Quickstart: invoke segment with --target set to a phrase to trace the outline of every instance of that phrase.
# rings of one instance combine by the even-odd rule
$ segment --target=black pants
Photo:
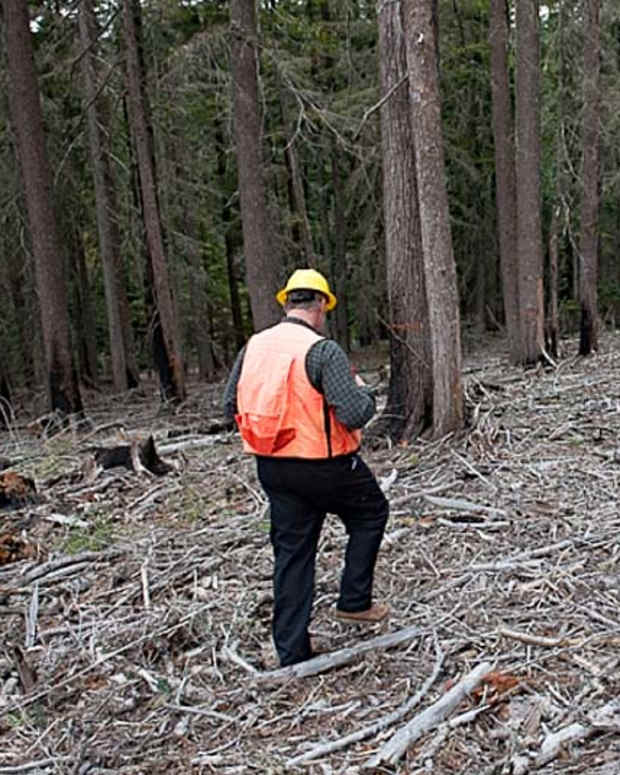
[[[316,551],[322,525],[327,512],[338,515],[343,522],[348,535],[343,571],[337,608],[347,611],[363,611],[371,606],[374,568],[389,511],[388,503],[375,478],[361,458],[355,454],[321,461],[257,457],[258,477],[269,499],[271,511],[270,537],[274,553],[274,590],[273,639],[282,666],[308,659],[311,655],[308,628],[313,600]]]

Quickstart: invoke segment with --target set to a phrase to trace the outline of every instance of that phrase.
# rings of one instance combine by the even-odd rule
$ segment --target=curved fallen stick
[[[383,747],[369,760],[365,764],[365,768],[376,768],[382,763],[396,764],[408,747],[424,734],[439,725],[483,679],[491,670],[490,662],[484,662],[476,667],[432,705],[416,716],[393,735]]]

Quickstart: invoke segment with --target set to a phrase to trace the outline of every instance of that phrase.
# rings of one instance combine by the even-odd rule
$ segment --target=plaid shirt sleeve
[[[310,381],[315,388],[323,393],[329,406],[333,408],[336,418],[349,429],[360,429],[371,419],[376,409],[374,396],[370,388],[358,386],[355,381],[350,362],[344,350],[334,340],[324,339],[311,346],[306,357],[306,369]]]

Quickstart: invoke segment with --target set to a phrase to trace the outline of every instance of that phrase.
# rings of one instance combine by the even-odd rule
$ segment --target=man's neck
[[[295,318],[301,320],[314,327],[316,326],[316,315],[314,311],[302,308],[292,308],[287,311],[286,315],[287,319],[289,317]]]
[[[292,322],[301,322],[310,327],[318,333],[323,335],[320,328],[320,320],[317,320],[317,316],[312,310],[308,310],[301,308],[297,309],[292,309],[287,311],[285,320],[289,320]]]

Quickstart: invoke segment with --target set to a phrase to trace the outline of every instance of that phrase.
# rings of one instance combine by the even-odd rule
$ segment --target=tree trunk
[[[558,252],[559,220],[560,204],[556,203],[553,208],[552,218],[550,227],[549,238],[549,303],[547,319],[547,346],[551,357],[557,358],[559,353],[559,321],[558,298]]]
[[[164,400],[181,401],[185,399],[184,372],[175,309],[170,285],[158,199],[150,114],[145,87],[144,66],[141,54],[141,12],[138,0],[123,0],[125,46],[126,50],[126,69],[129,95],[128,106],[131,129],[135,144],[148,251],[152,276],[156,309],[152,319],[155,362],[159,372],[161,396]]]
[[[229,292],[231,313],[236,351],[240,350],[246,341],[241,303],[237,282],[237,273],[235,267],[235,253],[239,230],[233,223],[232,215],[233,209],[231,204],[230,187],[227,183],[226,166],[226,155],[224,147],[224,135],[218,124],[215,133],[217,152],[217,164],[218,186],[222,203],[221,216],[223,225],[226,259],[227,279]]]
[[[285,151],[288,171],[291,178],[291,187],[293,195],[294,212],[299,228],[302,252],[305,266],[318,269],[316,257],[314,252],[311,228],[307,213],[304,190],[293,138],[288,143]]]
[[[540,120],[539,15],[538,0],[517,0],[516,8],[517,46],[517,84],[516,107],[517,146],[516,165],[517,215],[517,242],[520,318],[520,362],[526,365],[534,364],[541,359],[544,350],[543,265],[540,177]]]
[[[583,128],[583,190],[581,208],[580,256],[581,260],[580,289],[581,321],[579,355],[587,355],[598,348],[598,315],[597,294],[599,257],[598,252],[598,231],[600,195],[600,0],[585,0],[586,18],[584,56],[584,105]]]
[[[185,253],[188,258],[190,315],[191,323],[191,336],[197,352],[200,379],[211,382],[215,377],[216,368],[211,339],[209,320],[209,279],[206,266],[199,243],[196,238],[197,230],[195,220],[192,214],[191,205],[187,203],[186,215],[188,232],[190,236],[184,238],[185,248]]]
[[[491,12],[489,36],[491,51],[492,116],[495,153],[496,210],[504,311],[510,362],[516,365],[520,359],[520,332],[516,232],[517,216],[515,170],[515,153],[512,102],[510,92],[507,57],[508,43],[508,12],[506,0],[491,0]]]
[[[83,408],[72,357],[64,259],[52,199],[52,176],[46,151],[42,113],[34,62],[27,0],[2,0],[9,74],[9,105],[16,138],[24,188],[35,264],[37,290],[39,295],[46,367],[48,397],[50,408],[63,414],[82,413]]]
[[[80,37],[83,50],[82,62],[90,154],[95,187],[97,225],[103,273],[113,384],[115,391],[122,392],[138,384],[138,375],[132,331],[128,315],[123,309],[129,310],[124,281],[124,270],[120,255],[120,236],[115,220],[117,209],[115,193],[102,131],[99,88],[96,66],[97,35],[96,20],[91,0],[83,0],[79,12]]]
[[[461,381],[461,338],[455,262],[452,245],[446,184],[437,64],[436,39],[433,22],[433,0],[404,0],[404,26],[407,43],[407,61],[420,221],[421,236],[429,317],[429,328],[432,357],[433,391],[433,436],[440,437],[463,426],[463,395]]]
[[[390,374],[387,403],[378,427],[385,427],[393,441],[411,439],[432,423],[432,375],[430,341],[428,335],[428,310],[425,290],[424,267],[419,218],[414,144],[411,125],[411,109],[407,82],[401,83],[407,72],[407,63],[400,2],[390,4],[380,3],[378,7],[381,95],[390,95],[381,108],[381,122],[383,189],[390,346]]]
[[[80,228],[73,227],[71,237],[71,248],[74,282],[73,281],[75,305],[74,316],[77,322],[74,331],[74,337],[78,354],[78,371],[80,378],[95,384],[97,380],[97,355],[96,332],[96,319],[90,285],[89,275],[86,263],[84,247]]]
[[[331,180],[333,187],[333,235],[330,268],[331,279],[338,302],[332,316],[332,324],[335,330],[335,338],[348,353],[351,349],[350,332],[348,321],[346,235],[345,198],[345,191],[338,156],[337,147],[332,142],[331,153]],[[326,241],[328,236],[326,222]]]
[[[281,318],[274,296],[282,281],[279,270],[279,260],[275,253],[274,240],[271,231],[263,169],[261,116],[258,97],[258,73],[257,24],[255,0],[231,0],[230,15],[233,37],[232,42],[231,63],[234,85],[234,120],[246,277],[251,306],[254,329],[258,331],[275,323]]]

